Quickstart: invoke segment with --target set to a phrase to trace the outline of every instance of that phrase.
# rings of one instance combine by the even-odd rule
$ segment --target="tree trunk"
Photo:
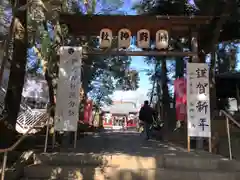
[[[169,122],[171,118],[170,107],[170,100],[168,88],[167,70],[166,59],[166,57],[163,57],[162,62],[162,66],[161,64],[162,72],[161,70],[162,76],[161,75],[162,85],[162,95],[163,113],[164,128],[163,129],[163,137],[166,141],[168,137],[169,126]]]
[[[226,1],[226,4],[221,15],[222,15],[221,18],[216,17],[216,19],[213,19],[207,30],[203,31],[204,32],[204,36],[199,38],[201,38],[201,40],[199,42],[199,51],[200,49],[199,57],[201,62],[205,62],[205,53],[211,52],[214,50],[215,46],[218,42],[220,36],[221,30],[221,29],[226,22],[230,17],[231,11],[234,7],[235,5],[232,0],[228,0],[230,1]],[[208,33],[211,32],[213,33]],[[209,41],[206,41],[207,40]]]
[[[15,17],[13,17],[10,25],[7,38],[4,42],[3,51],[3,56],[1,64],[0,73],[0,82],[1,86],[2,84],[4,69],[9,57],[9,45],[11,40],[12,40],[14,32],[15,26],[14,28]]]
[[[156,90],[156,86],[159,86],[157,83],[158,80],[160,80],[157,76],[157,70],[160,63],[158,62],[160,61],[155,60],[155,64],[153,78],[152,82],[153,80],[152,84],[153,83],[151,92],[150,97],[150,104],[154,103],[153,102],[153,97],[155,96]],[[160,98],[158,98],[157,102],[158,101],[160,101]],[[160,95],[161,94],[157,94],[158,96],[159,97]]]
[[[51,107],[55,105],[55,96],[54,89],[53,80],[51,76],[50,75],[48,70],[46,70],[45,75],[45,79],[47,82],[48,86],[49,90],[48,88],[49,94],[49,107]],[[50,114],[51,118],[54,118],[54,113],[55,115],[54,111],[56,110],[52,109],[51,110]]]
[[[26,10],[24,11],[18,11],[15,16],[19,21],[22,25],[24,29],[24,32],[20,32],[17,36],[15,32],[15,35],[13,43],[13,58],[11,64],[10,73],[7,92],[5,99],[5,109],[8,114],[8,121],[11,125],[15,126],[17,117],[20,107],[21,99],[22,95],[22,91],[24,83],[25,74],[27,57],[27,47],[28,43],[27,38],[27,27]],[[18,7],[26,4],[26,0],[19,0],[18,3]]]
[[[184,58],[183,58],[179,57],[181,58],[176,58],[176,67],[175,71],[176,75],[176,78],[179,78],[184,76]]]
[[[215,113],[217,100],[216,93],[215,76],[215,69],[216,65],[215,67],[216,61],[216,48],[215,48],[212,53],[211,56],[211,60],[209,76],[211,77],[209,79],[210,83],[209,81],[210,89],[210,107],[212,114],[211,112],[211,117],[214,117],[214,111]]]
[[[150,104],[154,103],[153,100],[154,95],[155,93],[155,89],[156,81],[155,80],[151,83],[153,83],[151,92],[150,97]],[[156,77],[155,76],[155,78],[156,78]]]
[[[155,90],[154,93],[156,92],[157,93],[157,96],[156,109],[158,115],[163,116],[162,113],[161,109],[162,103],[162,96],[161,91],[162,93],[161,88],[161,80],[159,79],[157,79],[156,84],[156,91]]]
[[[19,29],[19,25],[16,26],[16,30],[14,35],[13,48],[13,56],[11,66],[7,92],[5,98],[5,111],[7,114],[7,120],[8,126],[15,127],[16,122],[20,106],[25,75],[27,56],[27,47],[28,43],[27,38],[27,12],[28,11],[25,10],[21,11],[17,11],[15,15],[16,19],[20,22],[24,30],[25,31],[18,31]],[[4,136],[7,137],[7,142],[6,146],[8,146],[12,144],[15,138],[15,128],[11,128],[11,130],[6,128],[5,131],[0,133],[4,133]],[[17,4],[17,8],[26,4],[26,0],[19,0]]]

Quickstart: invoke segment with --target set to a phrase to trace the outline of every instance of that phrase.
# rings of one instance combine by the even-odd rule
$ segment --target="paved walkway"
[[[89,154],[95,156],[93,157],[100,155],[101,158],[107,160],[107,167],[111,168],[105,168],[105,175],[108,174],[110,179],[118,180],[129,179],[124,176],[130,176],[129,180],[130,179],[149,179],[157,179],[156,172],[161,172],[163,155],[176,156],[184,157],[185,156],[199,156],[199,154],[195,152],[189,153],[183,148],[181,148],[169,143],[164,143],[160,141],[154,140],[146,140],[138,133],[131,131],[107,131],[105,132],[89,135],[77,141],[77,153]],[[201,156],[211,156],[209,153],[200,152]],[[140,174],[144,178],[140,178]]]
[[[95,155],[99,155],[107,160],[107,165],[111,168],[105,168],[104,173],[105,179],[107,174],[111,180],[140,179],[154,179],[150,177],[155,177],[155,170],[160,166],[158,162],[159,155],[164,154],[175,154],[177,151],[177,149],[169,146],[158,141],[151,140],[147,141],[139,133],[128,131],[108,131],[93,135],[89,135],[84,138],[79,140],[77,144],[77,153],[87,153]],[[102,173],[99,173],[98,177],[100,178]]]
[[[164,180],[179,180],[179,173],[185,177],[189,175],[183,174],[181,170],[176,172],[171,169],[166,169],[166,163],[173,165],[176,167],[189,167],[189,161],[196,165],[199,160],[195,161],[190,157],[200,156],[201,157],[214,158],[212,155],[202,152],[197,153],[195,152],[188,153],[184,148],[177,147],[169,143],[164,143],[160,141],[152,140],[147,141],[138,133],[131,131],[107,131],[99,133],[90,134],[77,141],[77,147],[74,153],[56,153],[43,155],[44,158],[55,163],[55,165],[64,164],[64,169],[68,175],[71,170],[72,175],[74,173],[82,177],[77,179],[92,180],[90,179],[99,180],[155,180],[159,179]],[[47,169],[44,165],[43,172]],[[178,157],[182,157],[179,162]],[[48,172],[52,172],[51,168]],[[168,179],[170,175],[172,178]],[[185,165],[181,164],[185,162]],[[181,179],[187,179],[186,177]]]
[[[162,141],[152,140],[145,140],[143,136],[142,136],[138,133],[134,131],[109,131],[111,130],[103,132],[89,135],[77,141],[77,152],[87,153],[108,154],[126,154],[134,156],[151,157],[152,157],[159,154],[160,153],[176,153],[176,151],[183,151],[183,149],[181,148],[174,147],[161,142]]]
[[[156,156],[160,154],[171,155],[196,155],[197,152],[193,152],[189,154],[186,149],[172,144],[173,143],[168,143],[153,139],[147,140],[137,132],[135,131],[112,131],[108,130],[110,131],[105,131],[100,133],[90,134],[83,138],[77,141],[77,152],[84,153],[110,154],[121,154],[136,155],[144,157],[151,157]],[[205,154],[206,155],[210,155],[207,153],[201,152],[201,155]]]
[[[99,155],[103,156],[108,158],[108,163],[110,162],[111,165],[123,168],[138,169],[153,169],[158,168],[158,165],[161,166],[158,162],[163,162],[159,160],[164,156],[162,155],[179,156],[181,157],[186,156],[198,156],[197,152],[187,153],[186,149],[176,146],[170,143],[164,143],[160,141],[154,140],[145,140],[143,136],[140,136],[140,134],[133,131],[108,131],[100,133],[86,136],[85,138],[79,140],[77,144],[77,153],[85,153]],[[200,152],[202,156],[211,156],[209,153]]]

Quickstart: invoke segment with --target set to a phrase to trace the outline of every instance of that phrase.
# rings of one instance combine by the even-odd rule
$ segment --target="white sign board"
[[[60,57],[59,74],[59,78],[57,88],[56,108],[55,125],[55,131],[77,131],[77,126],[79,118],[79,108],[80,96],[79,92],[81,80],[81,68],[82,52],[82,48],[78,47],[65,47],[60,48]]]
[[[209,74],[208,65],[204,63],[188,63],[187,66],[187,106],[188,128],[188,136],[193,137],[211,137],[211,131],[210,110],[209,89]]]

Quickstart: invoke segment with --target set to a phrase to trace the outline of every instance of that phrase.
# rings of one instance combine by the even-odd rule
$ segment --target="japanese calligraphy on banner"
[[[187,107],[188,129],[188,136],[195,137],[211,137],[210,105],[209,94],[209,74],[208,65],[204,63],[188,63],[187,66]]]
[[[59,80],[57,87],[56,109],[55,124],[55,131],[77,131],[77,125],[79,117],[79,106],[80,96],[79,92],[81,80],[81,69],[82,49],[79,47],[70,47],[64,46],[66,47],[61,47],[60,52]]]

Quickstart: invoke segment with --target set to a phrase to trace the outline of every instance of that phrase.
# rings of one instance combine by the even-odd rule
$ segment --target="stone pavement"
[[[111,154],[124,154],[132,156],[152,157],[160,155],[187,155],[185,154],[192,155],[196,155],[197,152],[187,153],[187,150],[183,148],[170,143],[152,139],[146,141],[143,136],[141,136],[138,132],[134,131],[119,131],[109,130],[99,133],[91,133],[82,139],[78,140],[77,145],[76,152],[83,153]],[[211,154],[206,152],[200,152],[207,156]]]
[[[125,154],[134,156],[134,155],[138,156],[147,157],[152,157],[155,155],[159,155],[159,153],[169,153],[169,152],[173,153],[178,150],[183,151],[185,151],[181,148],[176,149],[176,148],[156,140],[145,140],[143,136],[141,136],[138,132],[132,131],[119,131],[109,130],[99,133],[95,133],[89,134],[85,137],[77,141],[77,147],[76,151],[80,153],[86,153],[109,154]]]
[[[99,133],[91,134],[77,141],[77,149],[68,151],[49,153],[44,153],[36,154],[35,159],[35,164],[24,169],[24,180],[48,179],[89,180],[159,180],[182,180],[186,179],[197,180],[210,180],[214,179],[223,180],[238,180],[240,177],[240,162],[228,161],[219,156],[212,155],[206,152],[193,152],[189,153],[184,149],[168,143],[164,143],[160,141],[152,140],[147,141],[138,133],[131,131],[107,131]]]
[[[120,168],[133,169],[131,170],[142,169],[154,169],[158,168],[162,166],[161,162],[164,155],[166,156],[185,157],[192,157],[199,156],[207,158],[210,157],[212,158],[212,154],[205,152],[194,152],[188,153],[186,149],[173,145],[173,144],[151,139],[147,141],[138,133],[134,131],[105,131],[105,132],[93,134],[89,135],[82,139],[77,142],[77,146],[76,153],[92,154],[99,155],[108,161],[108,165],[113,166]]]

